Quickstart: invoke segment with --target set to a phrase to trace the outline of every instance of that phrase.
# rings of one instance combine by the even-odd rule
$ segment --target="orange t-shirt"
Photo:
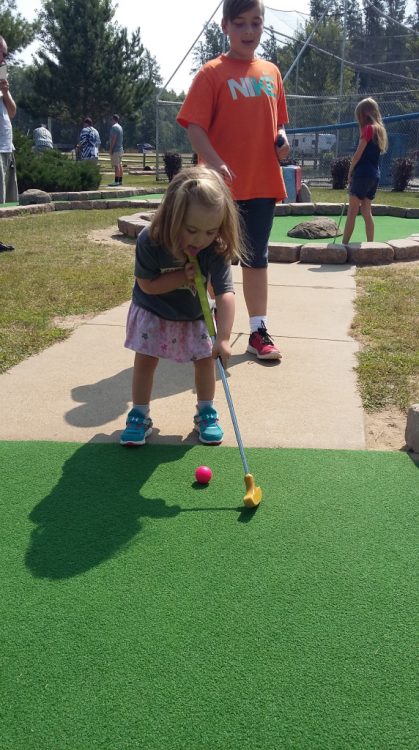
[[[235,200],[246,200],[254,198],[275,198],[278,202],[287,196],[281,170],[277,159],[274,144],[279,125],[288,123],[288,115],[281,76],[277,67],[270,62],[259,59],[244,61],[223,55],[205,64],[196,76],[177,117],[179,124],[186,128],[193,123],[205,130],[215,150],[236,176],[231,187]]]

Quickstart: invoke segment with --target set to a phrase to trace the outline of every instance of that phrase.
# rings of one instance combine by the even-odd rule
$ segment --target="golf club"
[[[246,493],[243,499],[245,506],[251,508],[258,506],[262,499],[262,488],[255,486],[253,475],[249,471],[244,451],[243,443],[241,437],[233,403],[223,364],[218,356],[217,364],[224,389],[242,461],[245,474],[244,478],[246,489]],[[197,258],[187,253],[190,262],[193,263],[195,271],[195,282],[206,325],[212,341],[214,344],[216,333],[214,321],[211,313],[208,299],[203,279],[200,270]]]
[[[346,208],[347,202],[345,201],[342,207],[342,209],[340,215],[338,224],[336,230],[332,245],[333,244],[335,244],[336,240],[340,227],[342,219],[344,213]]]

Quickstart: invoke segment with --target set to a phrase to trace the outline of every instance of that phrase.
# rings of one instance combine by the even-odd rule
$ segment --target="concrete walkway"
[[[233,353],[229,367],[229,381],[244,446],[364,449],[365,445],[363,413],[354,371],[358,346],[348,333],[354,312],[353,303],[355,294],[354,267],[343,265],[325,266],[295,263],[270,265],[269,330],[283,352],[282,363],[261,363],[247,353],[248,321],[242,293],[240,268],[233,268],[236,285],[236,318],[232,337]],[[117,441],[130,405],[133,353],[123,347],[128,302],[79,326],[68,339],[21,363],[0,377],[0,440],[54,440],[86,442],[93,441]],[[179,365],[161,360],[157,371],[151,415],[156,427],[148,442],[195,443],[198,437],[191,430],[195,401],[192,364]],[[224,445],[237,445],[221,382],[217,382],[216,404],[225,434]]]

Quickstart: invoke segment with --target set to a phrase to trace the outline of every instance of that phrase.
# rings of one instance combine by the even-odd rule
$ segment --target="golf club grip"
[[[207,294],[202,276],[197,258],[197,257],[187,254],[189,261],[194,265],[195,275],[195,283],[206,325],[209,333],[211,337],[215,337],[216,333],[214,323],[209,306]]]

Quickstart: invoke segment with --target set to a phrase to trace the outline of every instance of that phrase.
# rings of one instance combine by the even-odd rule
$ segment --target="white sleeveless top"
[[[0,98],[0,152],[7,153],[11,153],[14,149],[12,139],[12,127],[9,115],[3,100],[2,95]]]

